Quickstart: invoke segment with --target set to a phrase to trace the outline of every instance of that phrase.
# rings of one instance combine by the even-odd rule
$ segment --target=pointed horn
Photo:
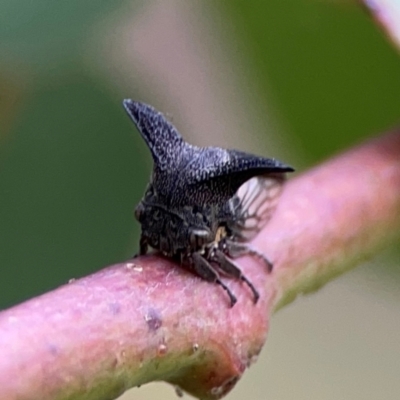
[[[194,188],[208,203],[226,201],[232,197],[243,183],[255,176],[268,176],[283,180],[286,172],[293,172],[293,168],[275,159],[258,156],[235,150],[228,150],[212,147],[201,148],[193,157],[185,173],[184,185]]]
[[[126,111],[138,129],[150,150],[156,167],[164,169],[177,163],[179,159],[179,152],[186,144],[177,130],[163,115],[152,107],[146,104],[134,101],[130,99],[124,99],[123,104]]]
[[[190,164],[191,169],[189,172],[191,182],[199,182],[219,177],[234,176],[242,183],[246,180],[254,176],[267,174],[293,172],[294,168],[275,159],[263,157],[235,150],[229,150],[213,147],[205,147],[198,152]]]

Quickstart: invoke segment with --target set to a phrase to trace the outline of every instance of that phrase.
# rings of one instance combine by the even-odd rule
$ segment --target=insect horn
[[[227,200],[232,197],[242,184],[251,178],[257,176],[272,176],[283,179],[286,172],[293,172],[293,168],[275,159],[257,156],[252,154],[235,150],[229,150],[213,147],[200,148],[194,155],[190,164],[190,168],[187,172],[186,184],[190,184],[204,194],[206,193],[210,201],[214,201],[214,197],[220,200]]]
[[[151,152],[155,164],[161,171],[175,166],[179,163],[180,159],[177,155],[181,154],[187,144],[176,129],[165,117],[161,112],[159,112],[149,105],[129,99],[124,99],[123,104],[126,111],[136,126]]]

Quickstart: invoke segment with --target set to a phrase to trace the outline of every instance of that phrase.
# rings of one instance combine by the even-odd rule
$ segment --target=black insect
[[[255,303],[259,299],[259,294],[253,285],[242,273],[231,259],[246,254],[259,257],[271,272],[272,265],[265,256],[249,246],[248,241],[257,234],[269,219],[277,202],[286,173],[294,169],[276,160],[257,156],[236,150],[229,150],[213,147],[197,147],[185,142],[174,126],[159,112],[149,105],[127,99],[123,103],[126,110],[144,139],[151,152],[154,163],[152,175],[144,196],[135,209],[135,216],[141,225],[140,254],[146,254],[149,245],[193,271],[202,278],[208,281],[217,283],[223,287],[229,296],[231,305],[235,304],[236,298],[227,286],[222,282],[219,271],[245,282],[253,293]]]

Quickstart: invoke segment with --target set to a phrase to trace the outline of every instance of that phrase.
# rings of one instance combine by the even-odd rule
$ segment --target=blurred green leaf
[[[143,145],[123,111],[119,97],[112,99],[108,93],[103,91],[98,82],[84,75],[71,73],[41,86],[26,103],[11,134],[1,161],[0,178],[0,261],[2,278],[0,282],[0,308],[39,293],[100,268],[105,265],[125,259],[136,251],[137,236],[132,233],[138,229],[133,217],[133,208],[144,189],[146,176],[143,166],[148,158],[144,152],[138,152],[134,144]]]
[[[267,1],[256,0],[248,2],[233,0],[214,4],[226,18],[231,19],[240,40],[236,45],[238,49],[237,53],[251,66],[261,91],[267,93],[284,118],[284,124],[296,138],[295,142],[311,163],[324,158],[359,141],[369,135],[381,132],[398,123],[400,104],[400,59],[389,43],[362,8],[355,4],[339,4],[307,0]]]
[[[2,0],[0,4],[0,51],[3,63],[8,59],[14,62],[24,62],[48,70],[76,55],[82,50],[82,40],[89,34],[94,22],[103,15],[108,14],[125,3],[121,1],[92,0],[82,1],[76,0],[62,1],[38,0],[34,1],[26,0]]]

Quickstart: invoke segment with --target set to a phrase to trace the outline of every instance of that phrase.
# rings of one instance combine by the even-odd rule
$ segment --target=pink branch
[[[112,399],[130,387],[155,380],[166,380],[201,398],[217,398],[229,391],[258,354],[265,340],[271,311],[293,299],[297,294],[314,289],[373,253],[400,232],[400,134],[396,132],[381,137],[342,155],[302,175],[287,184],[274,218],[252,244],[266,253],[276,266],[271,276],[257,261],[247,258],[240,260],[241,267],[261,293],[261,300],[254,306],[249,288],[233,280],[225,279],[238,298],[238,303],[231,309],[225,292],[218,286],[207,283],[159,256],[146,256],[110,267],[5,311],[0,314],[0,398],[10,400],[41,399]]]

